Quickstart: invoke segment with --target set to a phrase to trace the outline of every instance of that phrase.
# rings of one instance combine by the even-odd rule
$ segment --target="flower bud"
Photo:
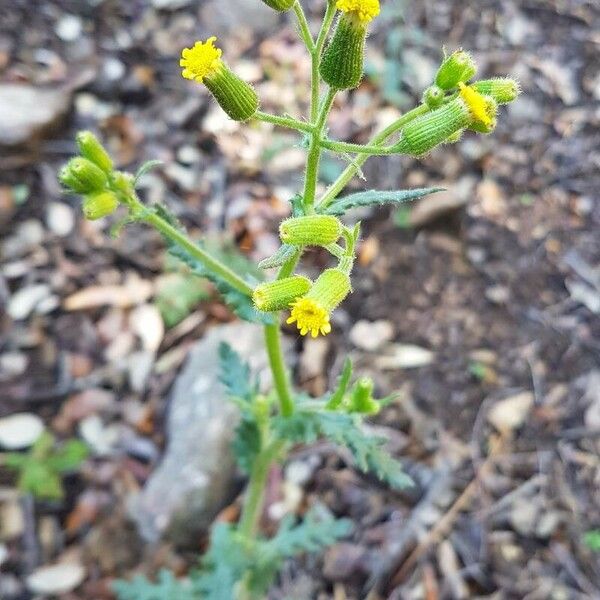
[[[117,191],[127,196],[131,195],[133,193],[135,186],[135,179],[133,175],[129,173],[121,171],[114,171],[112,179],[112,184]]]
[[[437,109],[419,117],[408,123],[402,130],[402,136],[395,148],[399,152],[414,156],[423,156],[437,146],[447,141],[452,136],[469,125],[473,121],[468,107],[462,98],[456,98]]]
[[[310,332],[313,338],[320,334],[325,335],[331,331],[330,319],[329,315],[345,298],[351,291],[350,277],[339,269],[327,269],[319,277],[306,295],[298,299],[293,303],[290,317],[286,323],[296,323],[301,335],[305,335]]]
[[[233,73],[221,58],[222,51],[214,46],[215,37],[211,37],[204,43],[199,41],[191,48],[183,49],[180,64],[183,68],[182,76],[187,79],[203,82],[224,111],[235,121],[245,121],[252,117],[258,109],[259,103],[257,94],[251,86]]]
[[[302,276],[294,276],[258,285],[253,292],[253,300],[255,305],[258,310],[266,312],[270,312],[282,310],[288,308],[291,303],[308,292],[312,284],[310,280]]]
[[[266,5],[275,10],[280,12],[284,12],[290,9],[294,4],[295,0],[262,0]]]
[[[473,88],[482,95],[490,96],[495,100],[497,104],[502,105],[510,103],[516,99],[520,93],[520,88],[519,84],[516,80],[508,78],[496,78],[492,79],[478,81],[472,84]]]
[[[117,208],[119,204],[117,197],[111,192],[106,191],[88,195],[84,197],[82,208],[85,218],[89,220],[96,220],[112,214]]]
[[[89,131],[82,131],[77,134],[76,139],[79,150],[82,156],[92,162],[108,175],[113,171],[113,161],[107,152],[94,134]]]
[[[326,246],[337,241],[340,237],[342,233],[342,224],[336,217],[328,215],[307,215],[299,217],[292,217],[282,222],[279,229],[280,237],[283,243],[292,245],[305,246]]]
[[[438,85],[433,85],[428,88],[424,92],[422,100],[430,109],[434,109],[439,107],[443,102],[445,98],[445,92]]]
[[[477,68],[475,63],[470,54],[462,50],[453,53],[443,61],[437,73],[435,80],[436,85],[445,90],[450,90],[456,87],[459,82],[467,82],[476,74]]]
[[[380,405],[373,397],[373,381],[367,377],[361,377],[354,385],[349,400],[348,398],[347,408],[349,412],[365,414],[377,414],[380,409]]]
[[[334,33],[322,57],[320,68],[320,73],[324,81],[333,88],[340,90],[354,88],[358,86],[363,76],[364,50],[369,22],[379,14],[380,9],[379,0],[337,0],[337,8],[343,12],[339,19]]]
[[[107,183],[107,178],[105,173],[97,166],[88,159],[80,157],[75,157],[60,171],[59,176],[61,183],[75,192],[82,194],[89,193],[103,189]]]

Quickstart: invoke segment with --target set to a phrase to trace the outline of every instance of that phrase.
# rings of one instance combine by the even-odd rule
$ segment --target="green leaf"
[[[404,472],[400,463],[391,457],[385,448],[386,439],[365,433],[360,426],[362,420],[360,416],[323,410],[319,411],[307,410],[299,406],[298,410],[290,417],[274,417],[274,429],[280,438],[299,443],[312,443],[321,437],[327,438],[339,445],[348,448],[352,454],[358,468],[365,473],[371,472],[394,488],[401,489],[413,485],[412,480]]]
[[[337,520],[329,516],[320,516],[318,511],[313,509],[307,513],[301,523],[296,525],[294,517],[288,517],[283,520],[276,535],[264,544],[265,553],[273,555],[273,560],[280,560],[284,558],[290,558],[306,552],[315,553],[331,545],[341,538],[346,537],[352,530],[352,522],[348,519],[341,519]]]
[[[47,463],[49,467],[58,472],[67,472],[76,470],[89,455],[89,451],[87,445],[82,441],[75,439],[71,439],[66,442],[51,455],[47,458]]]
[[[202,596],[195,588],[194,582],[178,580],[174,577],[172,573],[164,569],[159,572],[158,577],[156,582],[151,582],[145,577],[138,575],[130,581],[118,580],[113,583],[113,589],[119,600],[201,600]]]
[[[274,324],[274,318],[272,315],[256,310],[250,297],[238,291],[216,274],[209,270],[200,262],[193,257],[184,249],[171,244],[169,250],[172,255],[178,258],[188,266],[195,275],[205,278],[211,281],[222,295],[225,302],[235,313],[240,318],[247,321],[264,324]]]
[[[241,359],[240,355],[226,342],[222,342],[219,347],[220,369],[219,379],[226,388],[227,392],[231,397],[241,399],[250,403],[257,392],[257,383],[251,384],[251,373],[249,365]]]
[[[261,449],[261,432],[253,413],[243,411],[240,421],[235,430],[235,436],[232,442],[232,448],[238,465],[243,472],[250,473],[255,460]]]
[[[133,183],[136,187],[141,177],[149,172],[154,169],[162,165],[164,161],[158,160],[149,160],[142,164],[135,174]]]
[[[342,372],[338,380],[336,388],[326,405],[326,410],[336,410],[342,403],[351,379],[353,368],[351,358],[346,358],[344,364]]]
[[[179,323],[192,312],[199,303],[210,298],[212,288],[206,281],[181,273],[172,273],[160,278],[157,293],[154,302],[160,312],[166,327],[171,328]]]
[[[268,269],[282,266],[286,262],[297,252],[297,248],[290,245],[284,244],[278,249],[276,253],[269,257],[261,261],[258,266],[262,269]]]
[[[591,530],[585,533],[584,538],[584,542],[592,551],[596,552],[600,552],[600,528],[595,530]]]
[[[443,191],[443,188],[416,188],[418,189],[394,191],[381,191],[373,190],[351,194],[335,200],[321,211],[325,214],[338,215],[343,215],[349,210],[354,208],[377,205],[392,204],[396,205],[417,199],[436,192]]]
[[[43,462],[31,459],[25,463],[25,464],[20,474],[18,482],[18,486],[21,491],[32,494],[36,498],[50,500],[60,500],[64,496],[64,492],[61,479],[58,473]]]

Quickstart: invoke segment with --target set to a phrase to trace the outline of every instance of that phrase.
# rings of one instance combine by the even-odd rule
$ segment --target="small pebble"
[[[44,430],[44,425],[42,421],[38,416],[31,413],[18,413],[7,417],[0,419],[0,447],[9,450],[25,449],[33,445]]]
[[[56,33],[60,39],[66,42],[72,42],[78,39],[81,35],[83,27],[81,19],[74,15],[65,15],[60,19],[56,25],[55,30]]]

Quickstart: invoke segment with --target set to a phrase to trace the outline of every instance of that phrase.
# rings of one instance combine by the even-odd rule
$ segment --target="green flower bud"
[[[257,112],[259,105],[258,97],[255,91],[251,86],[236,75],[223,63],[220,68],[214,72],[204,77],[204,83],[221,107],[231,119],[238,121],[245,121],[249,119]]]
[[[105,173],[97,166],[88,159],[80,157],[75,157],[60,171],[59,176],[61,183],[68,187],[73,191],[80,194],[89,193],[103,189],[107,183],[107,178]]]
[[[351,290],[350,278],[347,274],[336,268],[331,268],[326,270],[320,275],[304,298],[315,301],[329,312],[333,311],[347,296]]]
[[[253,292],[253,300],[255,305],[258,310],[266,312],[270,312],[282,310],[288,308],[291,303],[308,292],[312,284],[310,280],[302,276],[294,276],[258,285]]]
[[[134,177],[129,173],[121,171],[115,171],[113,174],[112,181],[114,188],[128,197],[134,190]]]
[[[399,152],[414,156],[423,156],[437,146],[445,142],[459,131],[470,125],[472,118],[469,108],[462,98],[456,98],[437,109],[415,119],[407,124],[402,131],[402,136],[396,147]]]
[[[356,88],[363,77],[364,51],[368,24],[356,18],[350,13],[340,15],[334,34],[323,54],[320,66],[320,73],[323,80],[333,88],[339,90]]]
[[[354,385],[347,403],[347,408],[349,412],[365,414],[377,414],[380,409],[380,405],[373,397],[373,382],[370,378],[364,377],[360,377]]]
[[[307,246],[326,246],[337,241],[340,237],[342,233],[342,225],[338,218],[328,215],[306,215],[308,216],[294,217],[290,218],[282,222],[279,229],[280,237],[283,243],[292,245]]]
[[[76,139],[79,150],[82,156],[92,162],[108,175],[113,171],[113,161],[107,152],[94,134],[89,131],[82,131],[77,134]]]
[[[96,220],[112,214],[117,208],[119,204],[117,197],[111,192],[106,191],[88,195],[84,197],[82,208],[85,218],[89,220]]]
[[[77,178],[73,173],[69,165],[67,164],[60,169],[58,176],[60,183],[66,188],[75,193],[80,194],[86,193],[88,190],[88,186]]]
[[[351,290],[350,277],[339,269],[327,269],[319,277],[306,295],[298,299],[293,303],[290,317],[286,323],[296,323],[301,335],[305,335],[310,332],[313,338],[320,334],[325,335],[331,331],[330,318],[330,313],[344,300]]]
[[[284,12],[290,9],[294,4],[296,0],[262,0],[266,5],[275,10],[280,12]]]
[[[492,97],[499,106],[513,102],[517,98],[520,93],[520,88],[519,84],[516,80],[508,78],[496,78],[492,79],[478,81],[472,84],[472,87],[481,94]]]
[[[459,82],[467,82],[477,73],[477,67],[471,55],[463,50],[460,50],[453,53],[443,61],[437,73],[435,80],[436,85],[445,90],[451,90],[457,86]]]
[[[445,98],[445,92],[441,88],[436,85],[433,85],[426,89],[423,95],[422,101],[430,108],[433,109],[438,108],[443,102]]]

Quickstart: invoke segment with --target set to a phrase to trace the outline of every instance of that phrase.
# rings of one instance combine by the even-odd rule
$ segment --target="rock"
[[[379,350],[383,345],[391,340],[394,334],[394,329],[393,325],[390,321],[382,320],[371,322],[364,320],[359,320],[352,328],[349,335],[351,342],[358,348],[371,352]]]
[[[323,569],[323,576],[330,581],[342,582],[349,579],[356,575],[364,574],[366,569],[367,553],[364,547],[354,544],[345,542],[343,543],[338,543],[328,548],[325,554]]]
[[[393,344],[390,348],[390,352],[388,355],[378,356],[375,362],[379,369],[386,370],[416,368],[428,365],[434,360],[434,353],[424,348],[414,345]]]
[[[82,20],[77,15],[66,14],[56,23],[55,32],[60,39],[66,42],[72,42],[78,39],[81,35],[83,28]]]
[[[152,0],[152,5],[156,8],[160,10],[169,10],[174,11],[183,8],[192,4],[193,0]]]
[[[8,547],[4,544],[0,544],[0,567],[6,561],[9,555]]]
[[[278,23],[279,17],[278,12],[268,8],[264,3],[245,0],[229,0],[225,2],[218,0],[204,2],[200,14],[201,21],[206,29],[218,37],[224,37],[231,31],[240,28],[252,30],[255,34],[269,32]]]
[[[522,535],[527,536],[531,535],[535,530],[536,523],[540,507],[532,498],[520,499],[514,502],[511,508],[509,519],[512,527],[516,532]]]
[[[261,373],[262,384],[268,384],[270,380],[266,372],[267,363],[261,328],[245,323],[234,323],[211,329],[192,351],[185,367],[175,383],[171,400],[167,428],[168,444],[162,462],[147,482],[141,493],[130,500],[128,508],[131,518],[135,521],[142,536],[149,541],[155,541],[164,534],[179,545],[196,544],[199,535],[210,526],[214,517],[231,497],[236,469],[231,444],[237,421],[237,408],[227,398],[219,377],[219,344],[224,341],[230,344],[251,366],[254,372]]]
[[[112,454],[119,441],[120,436],[118,427],[114,425],[105,427],[100,417],[96,413],[82,419],[79,425],[79,433],[84,440],[90,447],[95,456],[108,456]]]
[[[161,343],[165,332],[164,322],[158,309],[155,305],[149,304],[143,304],[134,309],[129,316],[129,324],[132,331],[141,339],[144,350],[155,352],[159,349]]]
[[[34,571],[27,577],[26,582],[29,589],[35,594],[56,595],[71,592],[81,584],[85,578],[85,569],[81,564],[65,562],[50,566],[44,566],[39,568]]]
[[[24,144],[41,135],[47,129],[57,124],[69,110],[71,99],[71,91],[60,88],[45,88],[22,84],[0,83],[0,146],[16,146]]]
[[[328,339],[324,337],[306,338],[299,364],[300,377],[302,381],[307,381],[324,374],[327,355],[330,349],[330,344]]]
[[[51,296],[51,288],[46,284],[33,284],[20,289],[11,297],[7,307],[7,312],[10,317],[15,320],[22,320],[27,318],[38,306],[44,300]]]
[[[464,176],[457,182],[449,185],[449,189],[434,194],[418,201],[411,210],[409,220],[409,225],[416,228],[424,226],[441,218],[451,214],[459,210],[466,205],[470,198],[474,189],[475,181],[472,176]]]
[[[0,419],[0,447],[9,450],[15,450],[28,448],[35,442],[44,430],[44,425],[41,419],[36,415],[29,413],[19,413]]]
[[[62,202],[52,202],[48,204],[46,215],[46,222],[49,229],[56,235],[60,237],[65,237],[71,233],[75,224],[75,218],[72,209],[66,204]]]
[[[494,405],[490,410],[487,418],[489,423],[493,425],[500,434],[507,435],[522,426],[533,405],[534,397],[532,393],[528,392],[523,392],[502,400],[501,400]]]
[[[600,371],[593,371],[588,374],[586,388],[584,397],[588,404],[584,417],[584,424],[590,429],[600,429]]]
[[[17,497],[4,500],[0,504],[0,539],[7,541],[21,537],[25,529],[25,517],[22,506]]]

